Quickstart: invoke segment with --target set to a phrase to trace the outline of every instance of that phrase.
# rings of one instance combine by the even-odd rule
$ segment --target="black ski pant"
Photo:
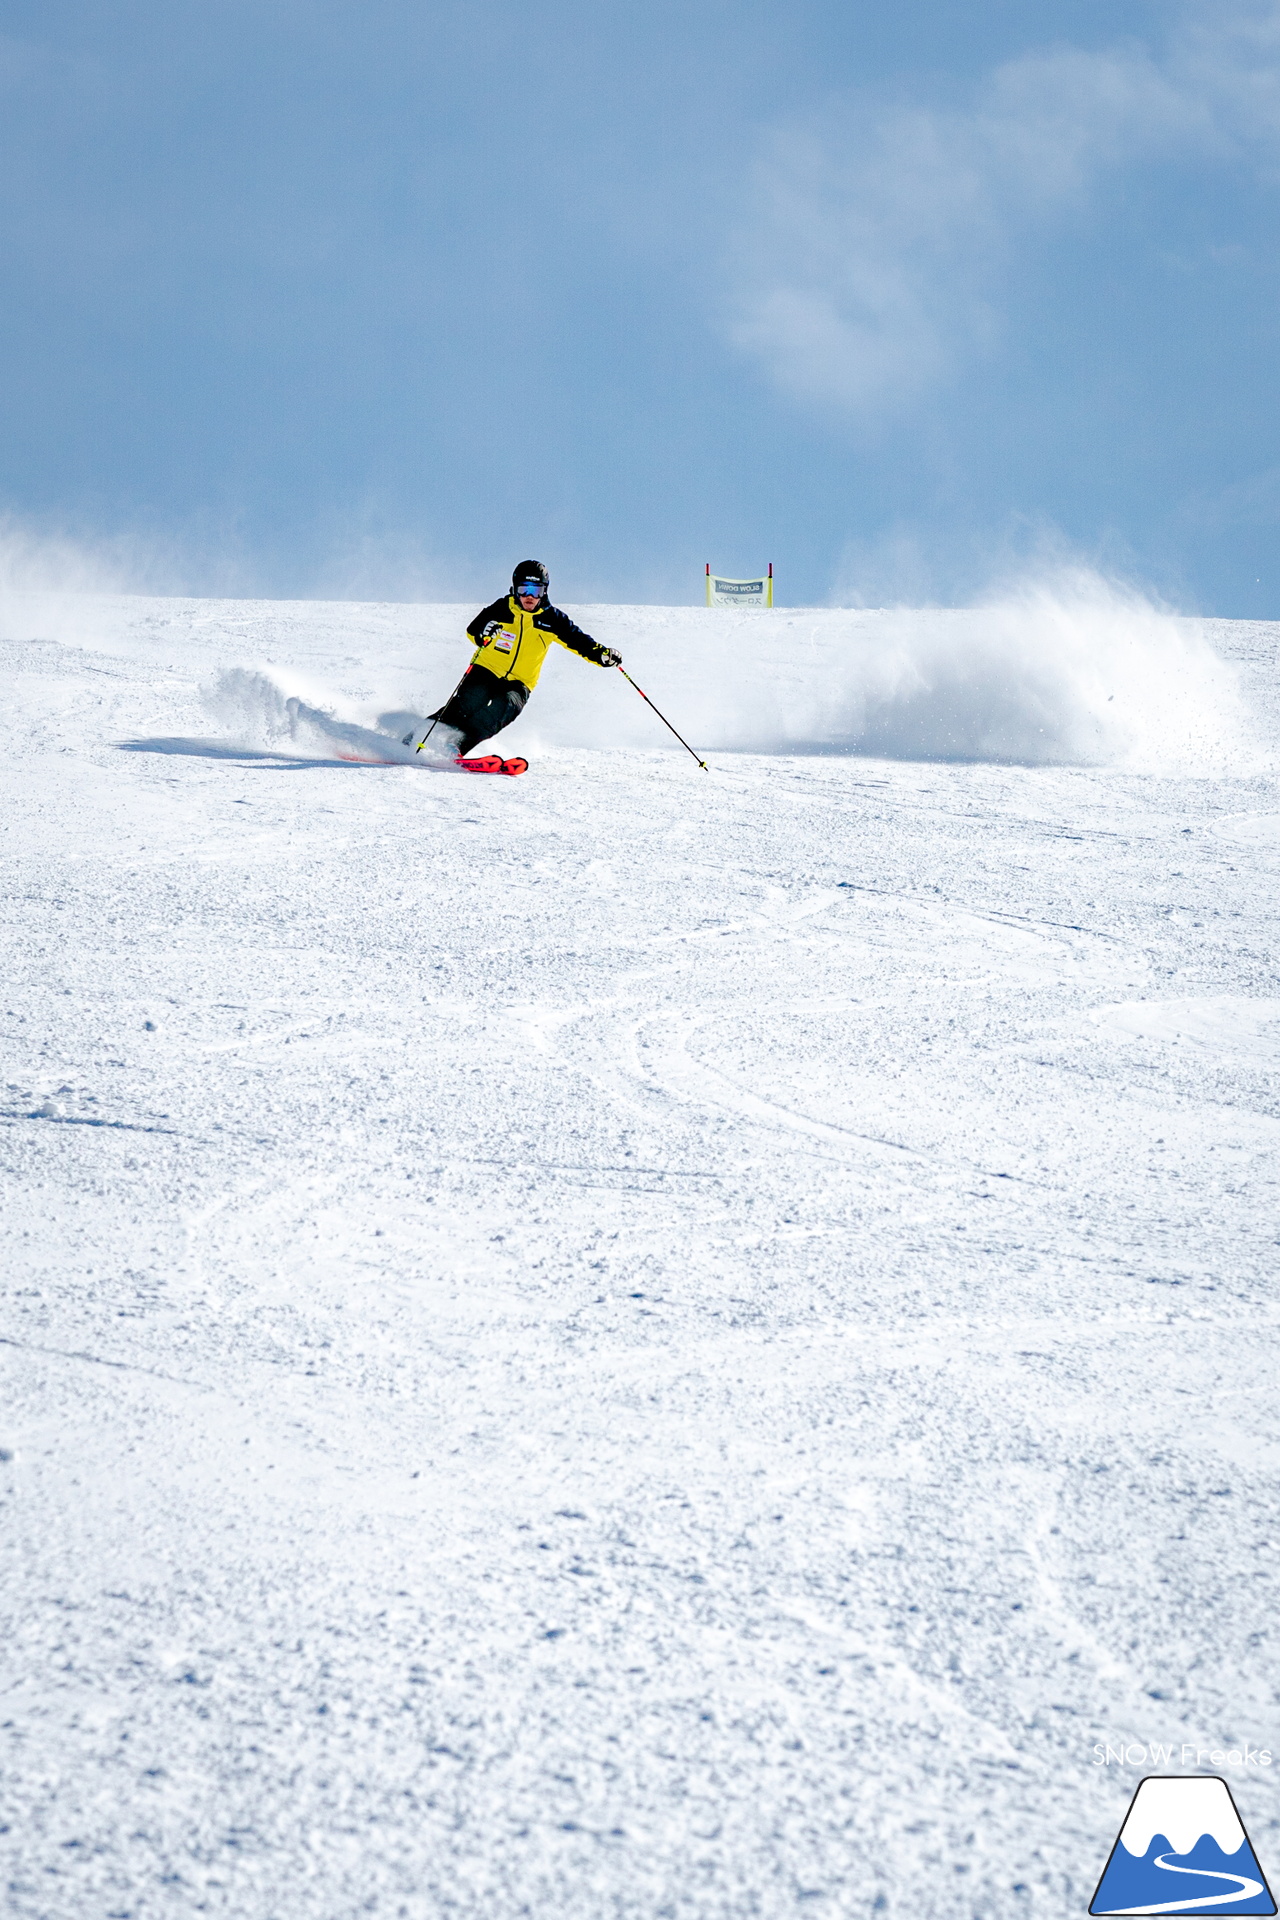
[[[496,675],[483,666],[472,664],[458,688],[437,713],[428,717],[457,730],[461,735],[459,753],[466,756],[477,743],[489,739],[509,725],[518,717],[529,697],[529,689],[521,682]]]

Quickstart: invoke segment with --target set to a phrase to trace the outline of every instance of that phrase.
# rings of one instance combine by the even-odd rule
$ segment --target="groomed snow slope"
[[[1182,623],[1088,589],[971,615],[707,615],[698,610],[576,609],[713,763],[700,773],[620,678],[558,655],[509,743],[534,763],[518,782],[333,758],[386,714],[425,712],[461,671],[460,609],[17,599],[4,607],[4,1315],[1,1432],[8,1900],[22,1920],[689,1917],[888,1914],[954,1920],[1084,1912],[1140,1771],[1094,1765],[1098,1740],[1276,1751],[1231,1779],[1263,1867],[1280,1868],[1275,1628],[1280,1105],[1278,629]]]

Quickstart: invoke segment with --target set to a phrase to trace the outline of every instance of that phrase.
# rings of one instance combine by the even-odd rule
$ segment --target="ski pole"
[[[700,758],[650,699],[619,663],[618,669],[631,686],[637,691],[677,739],[695,759],[703,770],[709,771],[707,763]]]
[[[434,730],[435,725],[439,723],[439,714],[432,721],[431,725],[414,751],[420,753]],[[462,677],[447,701],[442,704],[442,712],[456,696],[470,671],[469,665]]]

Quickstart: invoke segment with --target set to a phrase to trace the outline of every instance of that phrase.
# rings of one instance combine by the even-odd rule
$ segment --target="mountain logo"
[[[1273,1917],[1278,1911],[1225,1780],[1216,1776],[1150,1776],[1140,1781],[1088,1911],[1093,1916],[1194,1916],[1220,1914]]]

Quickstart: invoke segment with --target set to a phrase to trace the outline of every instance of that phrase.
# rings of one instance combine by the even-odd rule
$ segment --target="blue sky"
[[[965,600],[1002,571],[1066,547],[1197,610],[1279,616],[1280,4],[1037,4],[1035,0],[841,0],[432,6],[397,0],[4,1],[0,8],[0,508],[17,528],[107,543],[155,588],[445,598],[487,596],[517,557],[544,556],[559,598],[687,601],[700,596],[702,563],[746,573],[773,559],[787,603]]]

